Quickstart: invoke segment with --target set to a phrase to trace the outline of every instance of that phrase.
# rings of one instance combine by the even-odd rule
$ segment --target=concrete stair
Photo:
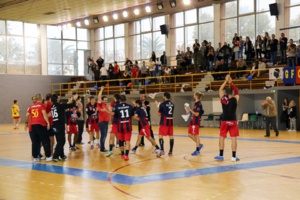
[[[214,80],[214,79],[210,73],[208,73],[208,74],[204,76],[198,84],[193,90],[193,92],[199,91],[202,92],[206,91],[205,88],[210,85],[210,82]]]

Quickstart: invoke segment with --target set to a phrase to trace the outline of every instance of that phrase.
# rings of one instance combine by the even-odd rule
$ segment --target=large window
[[[290,27],[299,26],[300,22],[300,11],[299,13],[300,5],[300,0],[288,0],[290,1],[286,1],[286,10],[288,14],[288,26],[286,27]],[[299,40],[300,36],[300,30],[299,28],[295,28],[293,29],[289,29],[289,33],[288,36],[289,38],[294,40],[294,42],[297,42]]]
[[[132,47],[131,49],[133,50],[132,55],[134,60],[149,60],[153,51],[154,51],[157,57],[161,56],[163,52],[164,50],[165,52],[165,38],[166,36],[161,34],[160,27],[160,26],[165,24],[165,19],[164,15],[159,17],[151,18],[146,18],[132,23],[133,27],[133,31],[131,31],[130,36],[130,41],[132,41]]]
[[[95,34],[95,52],[97,56],[101,56],[104,60],[106,64],[111,63],[115,62],[113,61],[121,62],[125,61],[125,25],[123,24],[117,24],[119,25],[109,26],[105,27],[96,29]]]
[[[47,26],[47,35],[48,65],[48,75],[84,75],[84,51],[90,50],[90,33],[88,29],[77,28],[73,27],[62,31],[55,26]]]
[[[25,23],[17,21],[0,21],[0,73],[17,74],[41,74],[40,41],[39,26],[36,24]]]
[[[213,6],[209,6],[201,8],[197,9],[194,9],[183,12],[173,14],[172,18],[173,20],[172,26],[175,43],[171,43],[171,53],[173,57],[177,54],[177,50],[185,51],[188,46],[192,51],[192,47],[196,39],[198,39],[200,43],[205,40],[214,44],[214,17]]]
[[[246,36],[249,36],[252,41],[254,41],[257,35],[264,35],[265,31],[270,34],[268,35],[275,34],[275,25],[276,19],[274,16],[270,16],[269,9],[269,4],[275,3],[275,0],[237,0],[222,4],[222,8],[221,35],[221,40],[231,45],[233,36],[234,38],[234,33],[237,33],[245,39]]]

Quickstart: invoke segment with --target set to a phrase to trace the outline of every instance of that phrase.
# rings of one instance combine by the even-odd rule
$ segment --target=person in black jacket
[[[297,125],[296,121],[297,117],[297,109],[295,101],[291,100],[293,101],[290,101],[289,106],[289,115],[290,123],[290,127],[289,131],[296,131],[297,129]]]
[[[249,37],[247,35],[246,40],[244,45],[245,47],[245,53],[247,58],[246,59],[247,61],[251,61],[251,58],[253,47],[252,43]]]
[[[68,157],[64,154],[64,146],[66,141],[65,136],[65,111],[66,109],[76,107],[76,101],[78,97],[78,95],[77,94],[70,98],[68,102],[68,104],[60,104],[58,95],[54,94],[51,96],[52,104],[53,102],[51,109],[53,120],[53,129],[56,137],[57,143],[54,154],[53,155],[52,161],[57,162],[60,160],[64,160]]]
[[[275,64],[276,66],[277,60],[277,54],[278,44],[278,40],[276,39],[274,34],[272,34],[272,38],[270,42],[270,48],[271,60],[274,66]]]

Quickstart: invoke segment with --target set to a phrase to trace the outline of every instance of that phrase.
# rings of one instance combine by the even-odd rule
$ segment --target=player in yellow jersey
[[[19,112],[20,110],[19,111],[18,101],[16,100],[14,100],[14,103],[12,107],[12,114],[14,129],[18,129],[19,124],[21,120]]]

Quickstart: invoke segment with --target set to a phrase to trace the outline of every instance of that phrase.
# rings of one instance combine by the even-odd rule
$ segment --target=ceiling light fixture
[[[124,18],[128,17],[128,12],[127,11],[123,11],[123,17],[126,17]]]
[[[191,1],[189,0],[183,0],[184,5],[190,5]]]
[[[99,22],[98,16],[94,16],[93,19],[94,23],[96,24],[100,23]]]
[[[107,15],[103,16],[103,21],[107,22],[108,21],[108,17],[106,16]]]
[[[86,19],[84,20],[84,24],[88,26],[89,25],[89,21],[90,20]]]
[[[146,6],[145,9],[148,14],[149,12],[150,14],[151,10],[150,6]]]
[[[77,27],[81,27],[81,22],[79,21],[77,21],[76,24]]]
[[[135,15],[139,15],[139,9],[135,9],[134,12]]]
[[[118,19],[118,14],[114,13],[116,14],[113,14],[113,19],[116,20]]]
[[[68,29],[72,28],[72,24],[70,23],[68,23],[67,26]]]
[[[170,0],[170,4],[171,8],[177,7],[176,6],[176,0]]]
[[[157,6],[158,10],[163,10],[164,6],[163,8],[163,3],[161,2],[157,2]]]

